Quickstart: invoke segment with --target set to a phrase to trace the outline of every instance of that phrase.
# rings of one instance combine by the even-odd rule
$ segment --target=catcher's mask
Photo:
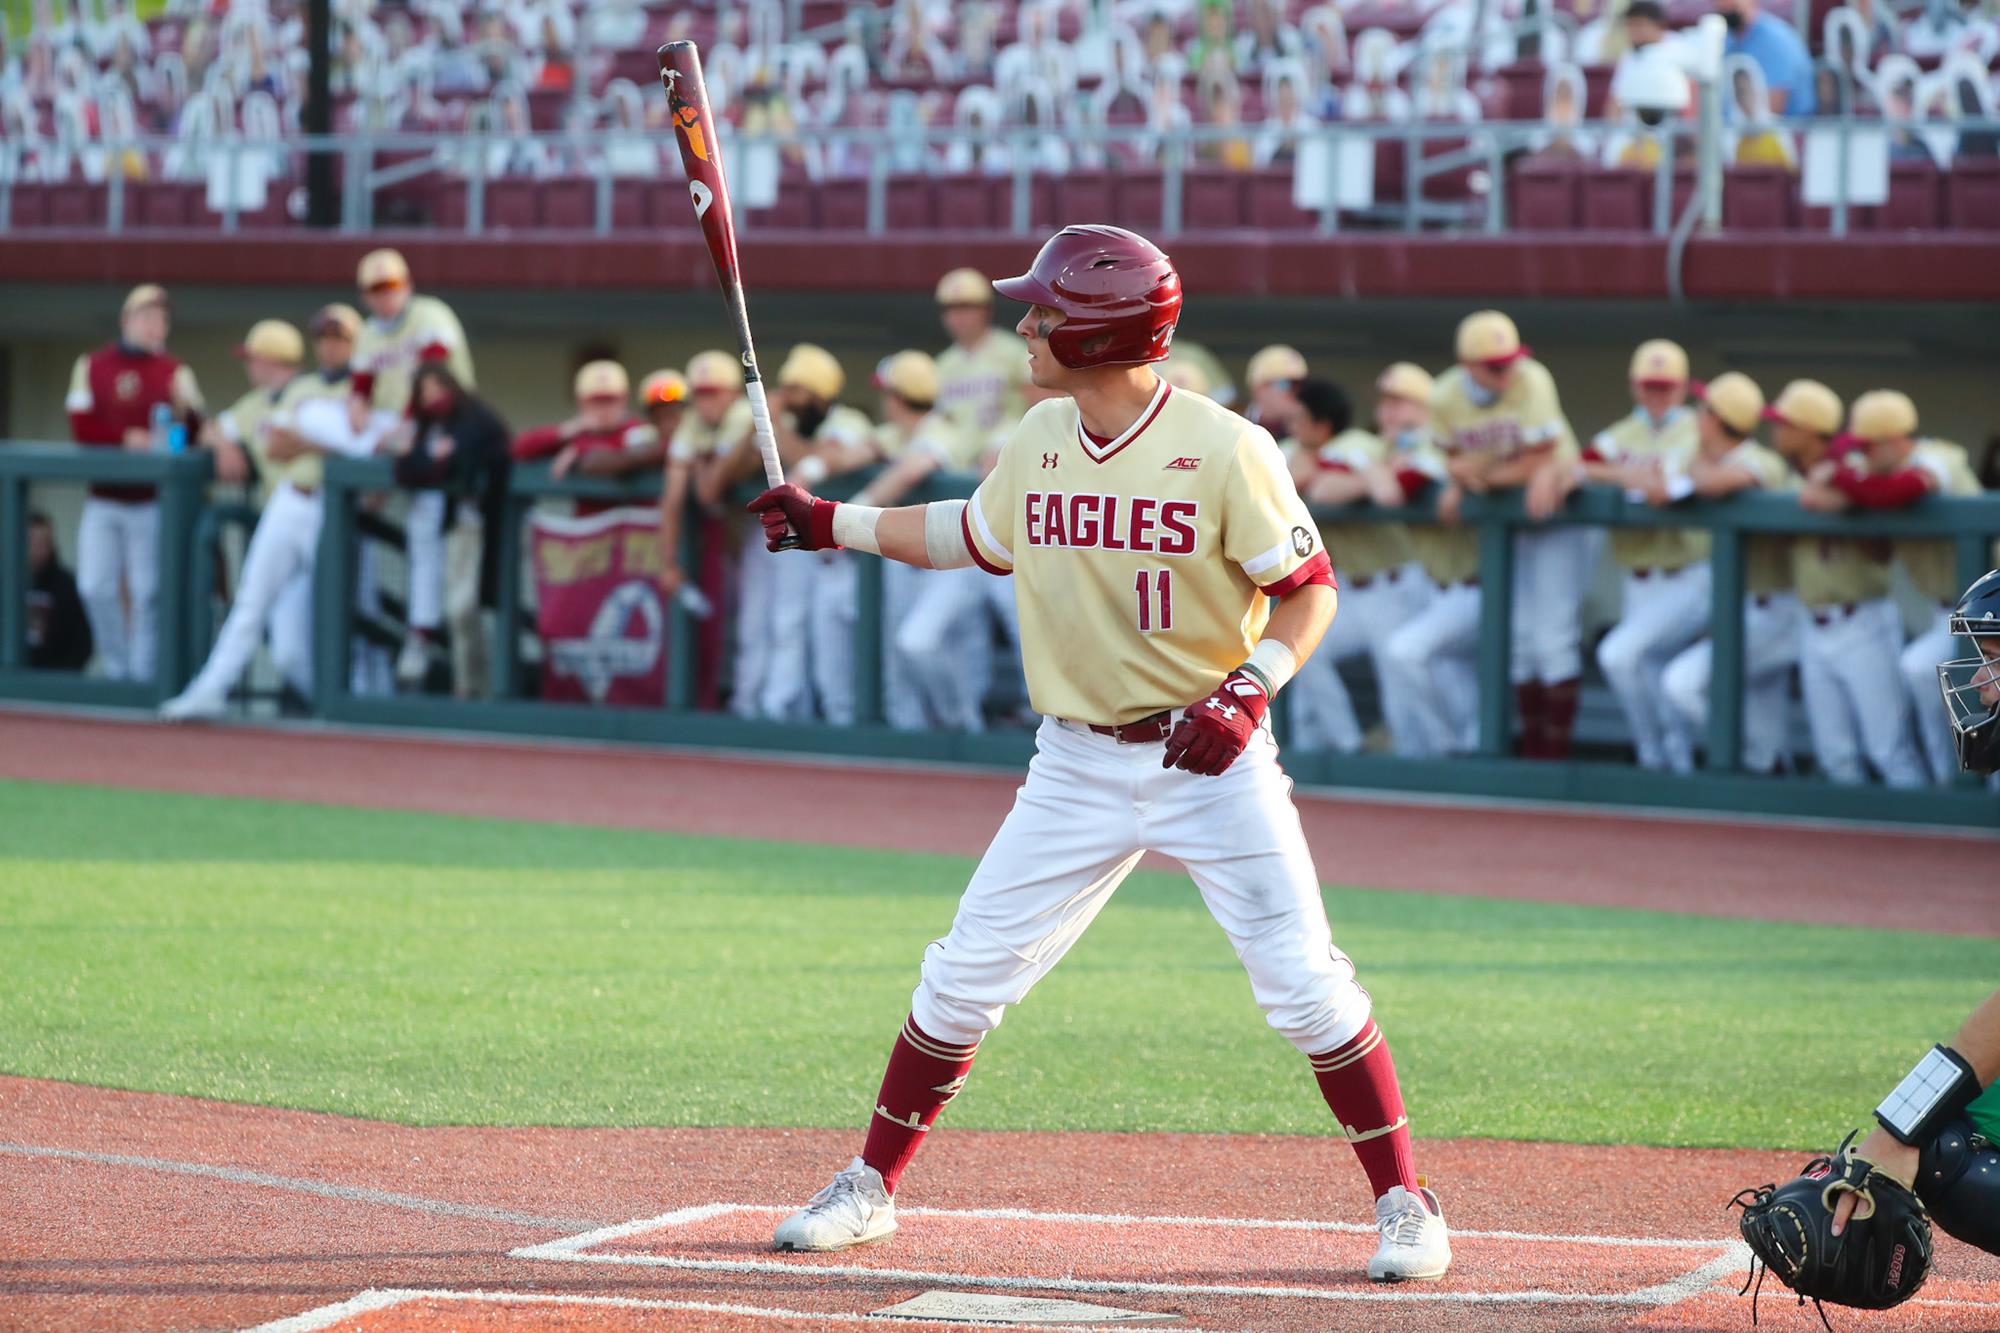
[[[2000,570],[1994,570],[1972,584],[1953,611],[1949,621],[1950,634],[1972,640],[1975,656],[1948,660],[1936,668],[1959,762],[1964,770],[1983,775],[2000,770]]]

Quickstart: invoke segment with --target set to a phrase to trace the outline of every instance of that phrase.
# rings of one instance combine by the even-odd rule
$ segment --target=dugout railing
[[[1509,678],[1513,535],[1531,523],[1517,498],[1466,498],[1463,521],[1479,533],[1482,600],[1478,752],[1441,761],[1289,750],[1286,769],[1302,783],[1352,789],[2000,828],[2000,798],[1973,783],[1914,791],[1839,786],[1818,778],[1741,773],[1744,539],[1761,533],[1952,541],[1962,583],[1990,568],[1992,539],[2000,533],[2000,496],[1925,499],[1903,511],[1825,515],[1805,511],[1788,495],[1752,495],[1655,509],[1604,487],[1578,491],[1551,522],[1606,527],[1700,526],[1712,535],[1714,675],[1703,768],[1692,777],[1653,773],[1611,761],[1524,762],[1509,757],[1512,696]],[[207,608],[195,606],[209,578],[191,564],[206,560],[216,519],[208,509],[209,456],[198,452],[172,457],[44,444],[0,444],[0,637],[0,698],[140,710],[153,708],[189,680],[209,646]],[[522,698],[522,648],[530,597],[524,573],[526,518],[538,504],[586,499],[656,505],[658,480],[551,479],[545,464],[518,465],[511,473],[505,517],[487,537],[501,546],[491,697],[470,701],[431,695],[359,696],[349,690],[349,650],[356,623],[356,569],[366,518],[360,499],[395,489],[387,460],[329,460],[315,588],[316,716],[336,723],[481,731],[515,735],[1019,766],[1031,752],[1031,738],[1015,729],[976,734],[897,731],[883,723],[882,563],[859,558],[854,664],[858,717],[855,726],[757,721],[695,709],[690,615],[668,599],[666,705],[660,709],[599,707]],[[117,683],[25,668],[25,518],[31,482],[152,481],[161,487],[160,675],[151,683]],[[1414,523],[1433,517],[1425,497],[1401,510],[1359,505],[1319,511],[1328,521]],[[909,501],[967,496],[971,476],[936,476]],[[684,524],[683,569],[694,570],[699,521]],[[837,499],[867,480],[866,472],[837,479],[823,489]]]

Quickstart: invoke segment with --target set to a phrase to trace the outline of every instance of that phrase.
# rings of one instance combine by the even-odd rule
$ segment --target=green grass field
[[[946,929],[969,859],[0,782],[0,1072],[426,1123],[828,1126],[861,1124],[928,940]],[[1342,887],[1326,892],[1337,939],[1355,956],[1394,1046],[1420,1134],[1811,1149],[1867,1113],[1867,1091],[1886,1086],[1981,997],[2000,966],[2000,942],[1548,906]],[[1301,1058],[1263,1023],[1229,947],[1182,876],[1135,875],[1071,957],[994,1034],[949,1118],[954,1126],[1021,1129],[1325,1132],[1328,1119]]]

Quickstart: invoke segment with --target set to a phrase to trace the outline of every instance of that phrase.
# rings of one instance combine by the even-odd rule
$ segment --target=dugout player
[[[1336,597],[1329,561],[1270,434],[1205,398],[1172,390],[1149,369],[1165,357],[1182,304],[1173,263],[1145,238],[1112,226],[1069,226],[1044,245],[1027,274],[994,285],[1031,308],[1020,324],[1036,384],[1068,393],[1031,409],[972,499],[885,510],[821,500],[793,483],[754,500],[774,543],[789,526],[811,551],[847,546],[925,568],[979,568],[1015,579],[1031,698],[1044,719],[1025,786],[962,897],[950,932],[926,950],[910,1014],[895,1043],[860,1155],[775,1234],[779,1249],[832,1250],[886,1238],[896,1226],[892,1193],[931,1124],[964,1083],[980,1041],[1068,951],[1147,849],[1181,859],[1235,947],[1270,1023],[1304,1053],[1374,1188],[1380,1244],[1367,1269],[1376,1280],[1442,1277],[1451,1256],[1438,1201],[1417,1179],[1395,1066],[1349,960],[1333,944],[1312,862],[1265,717],[1271,699],[1312,652],[1334,616]]]
[[[1252,421],[1268,430],[1282,447],[1292,439],[1299,409],[1294,387],[1308,376],[1308,367],[1303,355],[1289,345],[1273,344],[1261,349],[1250,358],[1245,375],[1249,399],[1246,415]]]
[[[1461,322],[1455,340],[1457,364],[1435,380],[1431,412],[1433,437],[1447,458],[1449,482],[1437,501],[1440,520],[1455,524],[1465,495],[1522,489],[1529,517],[1540,522],[1553,515],[1574,483],[1579,451],[1549,371],[1522,342],[1513,321],[1501,311],[1475,311]],[[1511,672],[1521,729],[1520,754],[1526,758],[1567,759],[1579,699],[1581,662],[1581,605],[1596,558],[1600,535],[1577,527],[1536,527],[1517,533],[1514,546]]]
[[[77,580],[105,677],[114,680],[151,680],[156,660],[156,607],[159,575],[159,515],[156,486],[149,483],[93,483],[84,502],[78,533]],[[83,446],[144,451],[155,447],[152,424],[156,409],[163,406],[195,437],[201,424],[202,396],[190,368],[164,350],[171,324],[171,307],[166,289],[149,283],[132,289],[121,307],[119,338],[75,361],[65,402],[75,442]]]
[[[628,372],[616,361],[596,360],[579,367],[572,382],[576,413],[560,423],[533,428],[514,438],[509,451],[515,460],[551,459],[551,478],[560,479],[572,473],[582,476],[615,477],[660,466],[664,452],[654,425],[631,411],[631,390]],[[619,501],[579,500],[574,511],[580,516],[596,514],[617,506]]]
[[[1026,347],[1015,333],[992,327],[993,297],[991,285],[978,270],[960,267],[945,274],[936,287],[936,298],[951,345],[936,358],[937,410],[957,430],[983,447],[996,436],[1011,430],[1027,407]]]
[[[1597,659],[1624,712],[1640,768],[1689,774],[1693,768],[1693,733],[1662,690],[1662,677],[1670,659],[1703,634],[1709,615],[1710,581],[1707,534],[1688,528],[1618,528],[1609,537],[1610,554],[1624,569],[1622,618],[1598,644]],[[1653,338],[1635,349],[1628,376],[1635,410],[1598,433],[1585,449],[1581,469],[1586,480],[1616,487],[1630,496],[1661,505],[1692,493],[1688,471],[1700,441],[1696,414],[1686,406],[1689,379],[1687,354],[1676,342]],[[1755,428],[1764,402],[1759,392],[1753,398],[1727,398],[1738,440]]]

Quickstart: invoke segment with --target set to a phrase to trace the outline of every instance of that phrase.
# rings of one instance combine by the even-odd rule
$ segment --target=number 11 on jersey
[[[1137,628],[1143,634],[1169,630],[1172,626],[1172,600],[1170,571],[1166,569],[1155,571],[1142,569],[1136,572],[1135,587],[1137,598]]]

